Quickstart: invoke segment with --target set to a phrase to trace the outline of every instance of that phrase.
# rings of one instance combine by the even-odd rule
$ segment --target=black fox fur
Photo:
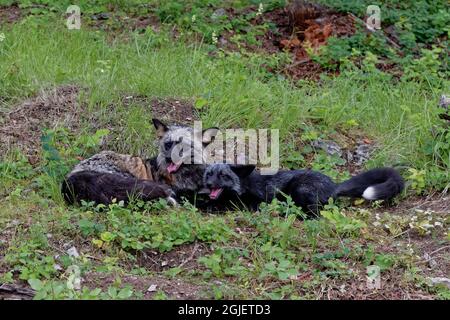
[[[369,200],[391,199],[402,191],[405,185],[402,178],[397,171],[391,168],[378,168],[360,174],[340,184],[336,184],[327,176],[319,172],[308,170],[300,170],[280,171],[273,175],[262,175],[251,165],[236,166],[225,164],[215,164],[209,166],[205,171],[203,183],[210,192],[210,198],[220,202],[236,201],[238,197],[248,208],[255,209],[262,202],[269,202],[273,199],[287,195],[291,197],[296,205],[301,207],[305,212],[318,213],[322,205],[328,202],[329,197],[336,198],[341,196],[352,197],[362,197]]]
[[[93,201],[97,204],[103,204],[107,205],[111,203],[114,198],[118,201],[123,201],[128,204],[129,199],[133,197],[146,201],[152,200],[158,198],[166,198],[171,204],[176,204],[172,197],[173,193],[169,186],[164,184],[148,180],[144,180],[112,173],[107,173],[91,171],[80,171],[72,174],[65,179],[62,184],[61,191],[64,198],[69,204],[78,203],[82,200],[89,201]]]

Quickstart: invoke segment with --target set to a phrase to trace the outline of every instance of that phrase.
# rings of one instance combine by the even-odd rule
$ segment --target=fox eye
[[[164,146],[166,150],[170,150],[171,146],[172,148],[173,142],[171,141],[167,141],[169,142],[165,142]]]

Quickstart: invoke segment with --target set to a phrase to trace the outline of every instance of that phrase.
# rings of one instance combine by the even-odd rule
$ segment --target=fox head
[[[203,147],[212,142],[214,135],[218,130],[218,128],[211,128],[203,130],[201,137],[194,137],[194,132],[193,127],[173,125],[169,126],[157,119],[152,119],[158,139],[159,145],[159,150],[158,161],[160,165],[163,161],[167,166],[167,170],[169,174],[176,173],[183,164],[195,164],[194,160],[195,158],[203,160]],[[200,139],[199,143],[194,143],[195,138]],[[194,154],[199,154],[201,157],[195,157]]]
[[[241,179],[243,179],[249,175],[254,171],[255,167],[254,165],[238,165],[218,164],[214,164],[207,167],[204,173],[203,181],[204,187],[208,189],[209,193],[209,197],[214,200],[219,198],[220,195],[224,190],[233,191],[240,195],[244,192],[241,186]]]

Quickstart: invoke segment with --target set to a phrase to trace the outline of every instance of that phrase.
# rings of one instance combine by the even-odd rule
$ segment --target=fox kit
[[[397,171],[391,168],[378,168],[359,174],[340,184],[336,184],[327,176],[319,172],[308,170],[300,170],[280,171],[273,175],[262,175],[251,165],[236,166],[225,164],[215,164],[209,166],[205,171],[203,183],[208,190],[210,198],[217,201],[229,201],[229,192],[233,193],[248,201],[246,205],[251,208],[255,208],[262,202],[269,202],[273,199],[285,195],[290,196],[296,205],[301,207],[306,212],[317,214],[322,205],[326,203],[330,197],[335,198],[342,196],[353,197],[362,197],[369,200],[390,199],[400,193],[405,186],[402,178]],[[221,195],[226,189],[227,195],[225,199],[221,199]]]
[[[203,188],[202,178],[206,167],[203,163],[194,164],[194,154],[203,151],[194,144],[194,131],[192,127],[173,125],[169,126],[157,119],[152,119],[155,126],[159,144],[159,152],[156,161],[157,168],[155,176],[158,181],[163,181],[172,187],[178,197],[184,197],[191,201],[197,201],[198,192]],[[211,142],[209,133],[209,130],[218,130],[214,128],[203,130],[200,145],[204,146]]]
[[[63,183],[61,190],[64,198],[69,204],[78,203],[82,200],[89,201],[93,201],[97,204],[103,204],[107,205],[111,203],[113,199],[127,203],[130,198],[134,198],[149,201],[158,198],[165,198],[171,205],[177,205],[173,197],[173,193],[169,186],[149,180],[144,180],[119,174],[102,172],[88,171],[79,171],[69,176]]]
[[[65,200],[70,204],[84,200],[89,201],[93,201],[97,203],[108,204],[114,199],[128,201],[128,198],[134,196],[140,199],[147,200],[151,200],[157,198],[166,198],[169,203],[175,204],[175,200],[172,198],[173,193],[168,185],[152,181],[155,174],[153,168],[156,168],[156,159],[151,159],[145,160],[139,157],[124,154],[120,154],[112,151],[103,151],[95,155],[78,163],[70,173],[65,178],[60,189]]]

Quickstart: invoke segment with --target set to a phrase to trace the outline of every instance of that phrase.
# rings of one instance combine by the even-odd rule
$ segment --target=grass
[[[200,45],[166,44],[157,48],[148,45],[149,40],[146,36],[134,35],[127,44],[121,42],[109,44],[103,36],[95,32],[72,31],[50,25],[41,25],[37,31],[26,24],[12,28],[1,48],[3,58],[0,67],[4,74],[1,96],[15,100],[31,94],[39,89],[66,83],[74,83],[90,89],[87,98],[89,110],[112,115],[105,108],[117,103],[121,95],[128,93],[160,97],[172,96],[189,99],[208,97],[208,105],[202,114],[204,126],[220,125],[226,127],[238,124],[246,128],[259,128],[268,127],[279,128],[281,140],[289,132],[301,129],[309,119],[319,119],[324,128],[338,128],[352,120],[356,121],[356,127],[385,144],[380,156],[386,163],[401,162],[411,166],[423,167],[428,161],[417,154],[423,143],[432,138],[429,128],[438,123],[436,103],[442,91],[412,83],[401,83],[392,90],[391,83],[374,77],[366,81],[359,80],[357,75],[327,80],[322,85],[310,84],[295,88],[289,81],[281,79],[263,80],[260,66],[233,56],[220,59],[209,58]],[[152,118],[148,114],[147,123]]]
[[[80,142],[79,150],[74,149],[75,144],[112,121],[119,134],[111,146],[116,151],[154,155],[151,107],[134,106],[130,109],[123,105],[122,96],[173,97],[193,102],[205,98],[208,104],[199,111],[204,126],[280,129],[282,164],[293,153],[306,155],[291,165],[299,167],[322,165],[334,175],[343,168],[322,157],[305,160],[307,153],[303,148],[314,137],[327,138],[344,134],[364,137],[375,142],[376,151],[366,167],[391,165],[419,170],[407,181],[411,185],[399,201],[400,207],[386,208],[379,204],[348,207],[341,203],[330,205],[319,219],[303,221],[297,219],[300,210],[289,204],[271,203],[256,214],[248,212],[231,212],[224,215],[205,215],[188,205],[178,209],[169,208],[163,203],[146,204],[138,203],[128,208],[116,204],[106,208],[96,208],[88,204],[80,208],[66,207],[59,193],[59,180],[48,173],[51,161],[45,157],[33,168],[23,156],[12,151],[3,155],[0,164],[0,282],[30,284],[38,293],[37,298],[78,299],[181,298],[164,283],[175,278],[195,298],[307,298],[323,298],[323,287],[330,291],[328,298],[359,298],[368,296],[357,287],[365,282],[365,266],[375,264],[382,266],[382,279],[392,283],[378,297],[449,298],[448,289],[428,285],[427,278],[445,271],[449,261],[445,250],[435,253],[440,266],[430,271],[424,264],[423,255],[448,246],[448,210],[437,201],[430,200],[436,207],[431,215],[414,209],[425,204],[425,197],[445,188],[448,182],[448,153],[443,136],[436,136],[433,131],[439,124],[437,102],[450,83],[442,78],[438,84],[414,81],[394,81],[377,72],[350,70],[335,78],[324,77],[320,82],[293,81],[266,71],[261,65],[274,58],[263,54],[215,51],[212,55],[208,44],[189,41],[189,35],[182,35],[178,41],[172,41],[169,31],[119,34],[112,39],[102,31],[89,30],[71,31],[64,28],[63,20],[50,15],[27,18],[20,23],[0,26],[6,38],[0,44],[0,110],[7,113],[23,100],[47,88],[71,83],[86,89],[78,98],[85,108],[79,131],[55,135],[67,171],[75,156],[91,154],[99,149],[98,142],[89,147]],[[75,266],[81,269],[82,290],[77,290]],[[151,263],[152,253],[163,262],[169,261],[168,267]],[[160,290],[153,294],[145,293],[149,284],[157,284]],[[92,281],[99,273],[111,280],[99,284]],[[445,144],[442,148],[434,144],[431,154],[426,150],[439,139]],[[72,247],[78,248],[79,257],[66,253]],[[172,266],[170,252],[179,257]],[[207,248],[205,253],[196,249],[199,244]],[[182,254],[180,245],[185,245],[188,255]],[[139,260],[143,253],[150,255],[150,259]],[[418,199],[413,193],[426,194]]]

